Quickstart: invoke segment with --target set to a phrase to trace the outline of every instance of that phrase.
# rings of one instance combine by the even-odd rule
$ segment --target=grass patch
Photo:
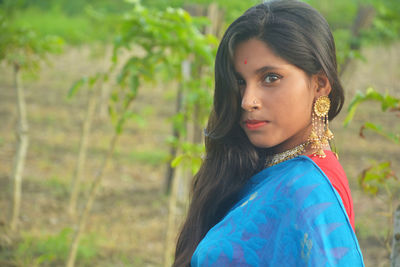
[[[50,178],[41,180],[37,180],[37,181],[43,189],[55,198],[59,200],[67,200],[70,198],[72,177],[70,177],[63,179],[54,175]],[[80,184],[80,189],[79,189],[81,193],[84,193],[89,191],[91,184],[91,183],[85,180],[83,180]]]
[[[62,180],[55,176],[53,176],[49,179],[44,180],[43,184],[49,191],[53,195],[57,198],[61,199],[65,199],[69,197],[70,183],[70,181],[68,181]]]
[[[29,27],[37,32],[41,36],[52,35],[56,35],[64,39],[68,44],[76,44],[91,43],[97,40],[106,40],[109,33],[100,25],[95,26],[93,21],[87,16],[81,15],[73,16],[69,16],[59,10],[55,9],[47,11],[42,10],[32,7],[24,10],[20,10],[15,20],[15,26]]]
[[[132,151],[129,155],[129,159],[134,162],[143,164],[147,164],[153,166],[158,166],[161,164],[165,163],[168,157],[169,156],[167,152],[159,150],[152,150],[150,151]]]
[[[65,262],[67,258],[73,234],[73,230],[70,228],[65,228],[57,234],[53,235],[43,235],[39,237],[28,234],[24,234],[21,242],[17,246],[14,252],[13,258],[17,266],[62,266]],[[94,259],[98,254],[97,239],[96,235],[83,235],[77,254],[77,260],[80,266],[90,266],[90,261]]]
[[[56,125],[59,121],[58,114],[50,113],[46,114],[30,114],[29,116],[30,122],[38,125],[47,126],[45,127]]]

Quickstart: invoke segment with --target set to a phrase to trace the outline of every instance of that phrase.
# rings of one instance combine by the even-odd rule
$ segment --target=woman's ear
[[[313,75],[313,83],[315,90],[315,97],[317,98],[321,96],[328,96],[332,89],[328,78],[324,72],[322,71],[321,71],[318,73]]]

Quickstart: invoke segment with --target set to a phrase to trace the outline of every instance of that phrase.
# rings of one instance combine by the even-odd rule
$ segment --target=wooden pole
[[[104,159],[100,169],[96,174],[95,179],[93,183],[84,209],[80,217],[70,249],[69,256],[67,260],[66,267],[73,267],[75,263],[76,257],[81,236],[83,234],[86,223],[88,217],[95,199],[98,189],[100,188],[105,169],[111,160],[115,147],[117,140],[120,135],[116,131],[110,144],[106,157]]]
[[[90,190],[88,198],[84,209],[81,214],[70,248],[69,255],[66,262],[66,267],[74,267],[75,262],[79,245],[80,239],[84,231],[88,217],[94,202],[97,192],[99,189],[104,176],[105,171],[112,158],[116,145],[117,141],[120,136],[120,132],[116,130],[113,136],[108,150],[99,170],[96,174]],[[118,121],[117,125],[121,125],[125,119],[124,113],[129,109],[133,99],[133,97],[126,106],[123,111],[121,116]]]
[[[171,144],[170,149],[170,156],[169,154],[170,159],[167,163],[167,168],[165,178],[165,186],[164,188],[165,194],[169,195],[171,190],[172,181],[174,176],[175,169],[171,166],[171,164],[177,153],[177,148],[175,144]],[[183,86],[184,85],[180,84],[177,92],[176,103],[176,114],[180,112],[182,107],[183,97]],[[174,126],[173,127],[173,137],[175,140],[179,140],[180,136],[179,130]]]
[[[170,194],[173,179],[175,170],[176,169],[172,168],[171,163],[176,156],[177,152],[177,147],[173,144],[170,148],[170,159],[167,163],[167,169],[165,179],[165,190],[164,190],[167,195]],[[184,87],[183,82],[181,82],[178,88],[176,102],[176,114],[180,113],[183,107],[183,101],[184,93],[183,95]],[[186,81],[190,79],[191,65],[190,61],[188,60],[184,60],[181,65],[183,80]],[[179,138],[181,138],[179,130],[174,126],[173,127],[173,136],[175,140],[179,140]]]
[[[18,223],[18,219],[20,212],[21,198],[21,194],[22,178],[28,146],[29,141],[28,136],[28,127],[26,111],[26,105],[25,101],[24,92],[21,79],[20,67],[18,64],[14,64],[14,72],[15,84],[17,95],[18,122],[17,135],[18,141],[14,167],[12,176],[14,181],[14,190],[13,199],[12,216],[10,226],[13,231],[17,229]]]
[[[219,7],[217,3],[212,3],[208,6],[207,15],[211,22],[211,24],[206,27],[205,32],[207,34],[211,34],[216,36],[219,38],[221,37],[224,19],[224,11]]]
[[[90,134],[90,130],[94,115],[96,105],[96,101],[97,97],[94,90],[90,88],[89,92],[89,96],[85,118],[83,124],[80,143],[78,156],[75,169],[70,199],[68,211],[70,216],[73,217],[75,216],[77,203],[79,192],[82,174],[84,169],[86,158],[88,142]]]
[[[176,220],[178,211],[179,196],[179,188],[181,184],[185,181],[185,177],[183,167],[179,166],[175,169],[172,168],[170,163],[168,167],[175,171],[173,171],[169,180],[168,179],[169,185],[169,193],[170,193],[168,205],[168,217],[164,249],[164,267],[172,266],[174,249],[176,240],[174,238],[176,234],[177,230]],[[188,59],[182,62],[181,67],[183,81],[180,87],[179,91],[183,94],[183,82],[190,80],[191,67],[191,63]],[[182,105],[183,95],[178,97],[179,101],[179,106],[177,106],[177,112],[181,111]],[[174,148],[174,158],[177,152],[177,148]],[[177,138],[181,138],[181,136],[177,135]],[[178,135],[180,133],[177,131]]]
[[[168,217],[166,235],[165,241],[164,260],[164,267],[170,267],[173,262],[173,257],[175,241],[174,236],[175,238],[177,227],[176,222],[177,212],[178,214],[177,207],[177,203],[178,187],[181,182],[182,178],[182,168],[178,168],[175,173],[175,176],[173,180],[171,194],[169,198],[168,209]]]
[[[400,204],[395,212],[394,217],[393,239],[392,243],[391,262],[391,267],[400,267]]]

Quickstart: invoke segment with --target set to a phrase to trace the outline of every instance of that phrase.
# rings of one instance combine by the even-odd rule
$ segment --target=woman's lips
[[[252,120],[245,120],[244,122],[246,126],[249,130],[254,130],[267,124],[268,122],[268,121]]]

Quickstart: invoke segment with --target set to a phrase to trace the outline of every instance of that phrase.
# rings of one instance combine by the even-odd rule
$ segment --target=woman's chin
[[[253,145],[254,146],[258,148],[264,148],[266,149],[271,148],[277,145],[277,143],[272,142],[268,142],[264,140],[257,140],[257,139],[255,140],[249,139],[250,141]]]

